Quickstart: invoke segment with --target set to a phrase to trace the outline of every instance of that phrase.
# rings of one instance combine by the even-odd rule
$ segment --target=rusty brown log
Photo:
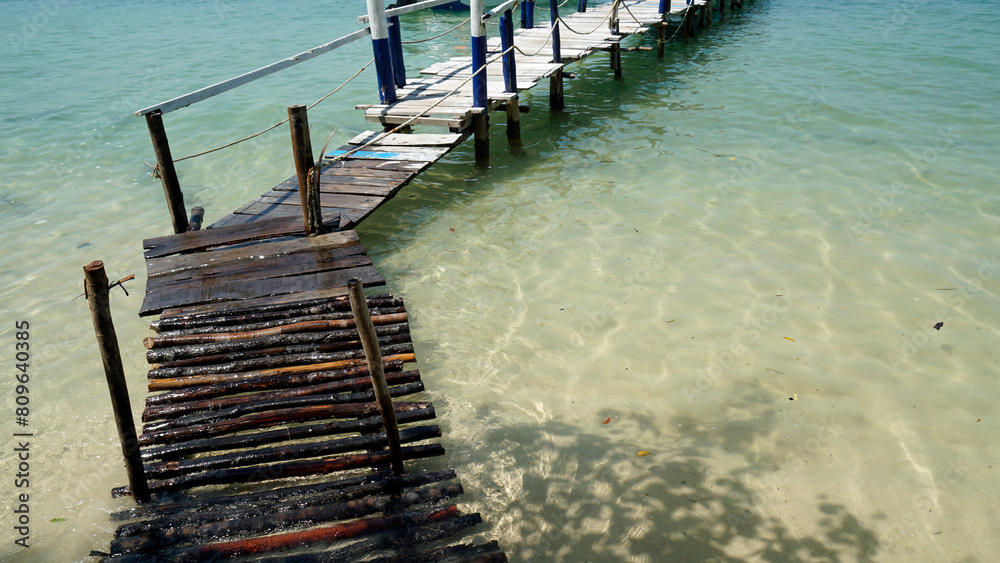
[[[143,433],[154,432],[186,426],[207,424],[256,413],[315,405],[365,403],[375,400],[375,394],[372,390],[349,393],[341,393],[295,397],[258,401],[249,401],[217,411],[194,413],[167,420],[145,424]],[[424,387],[421,381],[394,386],[390,390],[390,394],[395,397],[405,396],[423,391]]]
[[[317,544],[329,544],[336,541],[360,537],[395,528],[418,526],[459,517],[461,514],[456,505],[450,505],[444,508],[399,514],[378,518],[364,519],[330,525],[302,531],[282,533],[242,540],[205,544],[155,552],[156,561],[162,563],[213,560],[278,551],[284,551]],[[114,559],[115,563],[134,563],[148,561],[150,556],[143,554],[133,554]]]
[[[206,355],[154,364],[153,369],[164,368],[177,368],[227,363],[253,359],[265,356],[284,356],[307,353],[321,354],[361,349],[362,345],[359,340],[349,340],[326,344],[306,344],[257,349],[223,354]],[[410,334],[405,334],[385,336],[378,339],[380,345],[387,346],[407,343],[411,341]]]
[[[222,342],[260,337],[272,335],[334,330],[354,327],[354,319],[343,319],[345,320],[313,321],[300,323],[256,331],[186,336],[151,337],[144,340],[144,345],[149,349],[161,347],[216,342]],[[406,313],[383,315],[373,318],[374,324],[393,324],[407,321]]]
[[[353,433],[370,434],[381,428],[381,416],[373,416],[366,418],[292,427],[285,429],[191,441],[148,448],[142,451],[142,460],[149,461],[158,459],[166,461],[172,460],[196,453],[214,452],[255,447],[270,444],[308,438],[316,438],[331,435]],[[435,418],[434,408],[427,408],[397,413],[397,419],[402,423],[419,422]]]
[[[169,362],[204,356],[211,356],[269,348],[316,344],[329,344],[347,341],[357,341],[357,331],[353,329],[303,333],[287,335],[277,335],[253,339],[162,348],[146,351],[147,362],[151,364]],[[398,323],[376,327],[379,337],[397,335],[409,333],[408,323]]]
[[[195,375],[205,375],[231,373],[236,373],[310,364],[324,363],[358,358],[364,356],[364,350],[348,350],[337,352],[316,352],[257,357],[218,364],[213,364],[201,366],[156,368],[150,369],[147,373],[148,378],[153,379],[183,377]],[[412,343],[402,343],[385,346],[385,354],[390,355],[413,353]]]
[[[188,388],[147,396],[146,405],[151,406],[170,404],[229,395],[254,391],[275,390],[342,380],[367,374],[367,366],[358,366],[349,368],[294,375],[265,377],[253,380],[214,384]],[[397,360],[385,363],[384,369],[391,372],[396,371],[401,371],[402,361]]]
[[[232,374],[221,374],[150,380],[148,384],[148,391],[169,390],[211,384],[240,381],[254,380],[259,378],[283,375],[293,375],[332,370],[362,365],[366,360],[356,359],[347,360],[298,366],[292,366],[274,369]],[[415,354],[400,354],[385,357],[384,362],[399,360],[403,362],[415,362]]]
[[[205,312],[173,313],[165,312],[163,317],[150,323],[150,328],[156,331],[178,329],[209,324],[233,324],[225,320],[232,317],[277,314],[298,310],[307,310],[314,307],[320,307],[324,310],[348,310],[349,306],[346,294],[337,296],[262,305],[242,306],[230,302],[230,307],[222,310],[214,309]],[[369,301],[390,300],[395,299],[391,294],[369,295]],[[393,306],[402,306],[401,302]],[[243,321],[238,321],[234,324],[239,324]],[[332,308],[326,309],[327,305]]]
[[[316,314],[268,320],[236,325],[227,325],[217,326],[213,325],[166,331],[161,331],[157,336],[166,337],[189,335],[222,334],[240,332],[249,332],[314,321],[333,321],[353,318],[349,312],[337,311]],[[372,310],[374,314],[381,316],[386,315],[405,313],[405,307],[385,307]]]
[[[311,475],[318,475],[361,468],[389,466],[390,460],[389,451],[382,451],[342,456],[324,460],[291,462],[266,466],[218,470],[149,482],[150,491],[159,492],[174,491],[210,485],[245,483],[253,483]],[[403,459],[418,459],[444,455],[444,448],[438,444],[402,447]],[[127,486],[113,490],[116,495],[132,494]]]
[[[327,394],[348,391],[360,391],[371,387],[370,378],[364,377],[330,382],[287,390],[277,390],[260,393],[249,396],[244,395],[219,399],[206,399],[159,406],[147,406],[142,415],[142,421],[151,421],[168,417],[176,417],[194,412],[207,411],[219,411],[226,408],[250,402],[258,402],[313,395]],[[396,385],[418,381],[420,376],[417,370],[391,374],[387,380]]]
[[[368,449],[377,451],[386,448],[387,442],[384,432],[317,442],[278,446],[250,451],[245,451],[199,457],[194,459],[171,461],[147,464],[145,468],[149,478],[163,479],[195,472],[234,468],[349,453]],[[434,425],[406,428],[399,433],[400,443],[411,443],[441,437],[440,427]]]
[[[120,521],[147,518],[123,524],[116,529],[114,538],[124,538],[159,529],[189,526],[236,518],[247,518],[294,508],[303,508],[347,501],[373,495],[383,495],[400,494],[406,489],[450,481],[456,478],[454,469],[435,472],[416,473],[396,477],[387,472],[308,485],[283,488],[260,492],[146,506],[113,514],[111,520]]]
[[[260,413],[212,424],[204,424],[145,434],[138,436],[139,444],[143,446],[162,444],[171,444],[190,439],[204,439],[252,429],[265,428],[295,422],[307,422],[325,419],[344,418],[356,418],[378,414],[377,404],[372,403],[366,404],[350,404],[315,406],[279,410]],[[395,403],[396,412],[432,407],[428,401],[414,403]]]
[[[463,492],[460,483],[436,487],[431,487],[409,492],[402,496],[376,496],[327,505],[288,510],[281,510],[259,516],[244,518],[234,518],[189,527],[163,528],[131,537],[117,539],[112,542],[110,552],[115,555],[147,551],[165,546],[224,538],[232,538],[253,534],[270,533],[277,530],[283,530],[342,519],[359,518],[381,512],[389,507],[403,509],[407,507],[458,496]]]

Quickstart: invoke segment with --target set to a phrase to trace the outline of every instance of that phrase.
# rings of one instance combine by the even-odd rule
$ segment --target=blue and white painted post
[[[661,21],[657,28],[657,57],[663,57],[665,53],[666,29],[666,19],[671,10],[671,0],[660,0],[659,5],[659,13],[661,17]]]
[[[578,12],[583,13],[585,13],[587,9],[587,0],[579,0],[578,5]]]
[[[520,108],[518,104],[515,57],[513,51],[508,52],[513,44],[513,23],[511,10],[507,10],[500,16],[499,26],[501,41],[503,75],[505,84],[505,92],[515,94],[507,98],[506,104],[507,128],[507,137],[510,144],[515,147],[521,145],[520,118]]]
[[[368,15],[371,32],[376,70],[379,88],[380,99],[383,104],[391,104],[396,102],[396,97],[390,48],[388,36],[387,22],[383,0],[367,0]]]
[[[535,0],[527,0],[521,4],[522,27],[526,29],[532,29],[534,26],[533,19],[535,4]]]
[[[564,108],[564,99],[563,74],[561,68],[550,76],[550,108],[553,110],[560,110]],[[553,52],[553,63],[561,63],[561,50],[558,19],[558,0],[550,0],[550,11],[552,31],[551,37]]]
[[[406,75],[402,47],[400,22],[398,16],[393,16],[388,18],[388,35],[390,46],[394,83],[397,88],[403,88],[406,84]]]
[[[474,141],[476,158],[480,160],[488,159],[489,153],[488,122],[488,109],[489,103],[487,90],[486,61],[486,29],[483,19],[485,0],[471,0],[470,4],[471,18],[471,28],[472,72],[475,73],[472,79],[473,103],[474,108],[473,119]]]

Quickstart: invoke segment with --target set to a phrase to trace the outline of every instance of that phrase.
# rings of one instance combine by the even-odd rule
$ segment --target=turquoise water
[[[545,87],[525,96],[524,148],[512,154],[505,148],[502,118],[495,116],[490,166],[478,168],[464,146],[430,169],[358,229],[376,264],[410,308],[420,367],[440,416],[448,458],[466,487],[462,509],[482,512],[489,525],[474,536],[498,539],[513,561],[818,560],[992,561],[998,557],[996,420],[1000,201],[996,171],[1000,101],[998,10],[988,1],[870,3],[767,0],[659,59],[647,52],[623,53],[625,78],[616,83],[602,54],[574,66],[564,113],[549,112]],[[81,299],[81,266],[102,258],[112,278],[138,275],[113,301],[136,412],[142,400],[144,322],[136,318],[144,281],[140,239],[170,231],[160,183],[148,176],[152,154],[144,124],[132,111],[290,55],[354,30],[364,2],[232,2],[0,2],[0,207],[3,211],[0,339],[8,372],[18,319],[31,322],[31,549],[17,548],[11,526],[4,525],[2,558],[27,561],[82,560],[89,550],[106,548],[114,529],[106,514],[129,503],[107,494],[125,478],[85,302]],[[164,118],[176,157],[247,135],[283,118],[287,104],[311,103],[344,81],[371,57],[368,45],[362,42]],[[187,204],[206,207],[210,222],[293,174],[284,127],[246,144],[178,165]],[[368,126],[352,106],[376,99],[371,70],[309,114],[316,141],[344,142]],[[456,38],[408,48],[408,72],[465,50],[464,29]],[[404,39],[430,35],[462,22],[460,15],[416,14],[404,18]],[[15,501],[13,457],[0,457],[5,506]],[[3,383],[4,431],[15,433],[13,380]]]

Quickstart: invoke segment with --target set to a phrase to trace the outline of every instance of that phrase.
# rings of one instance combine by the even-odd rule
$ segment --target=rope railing
[[[235,145],[257,137],[278,127],[288,122],[287,118],[265,129],[253,134],[217,147],[197,153],[172,160],[176,163],[185,160],[209,154]],[[365,70],[374,62],[374,58],[369,61],[349,79],[329,93],[307,107],[307,109],[311,109],[331,96],[346,86]]]

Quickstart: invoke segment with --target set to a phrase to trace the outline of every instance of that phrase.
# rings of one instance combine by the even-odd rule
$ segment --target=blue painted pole
[[[369,23],[371,31],[380,98],[383,104],[395,103],[397,99],[394,82],[391,52],[388,36],[387,22],[383,0],[367,0]]]
[[[535,4],[535,0],[527,0],[521,4],[522,27],[526,29],[532,29],[534,26],[533,19]]]
[[[561,54],[560,35],[557,21],[559,17],[558,12],[558,0],[550,0],[550,20],[553,30],[552,35],[553,57],[553,62],[557,63],[561,63]]]
[[[472,0],[470,4],[471,10],[472,72],[475,73],[484,67],[486,63],[486,31],[482,18],[485,4],[485,0]],[[473,93],[473,103],[475,107],[487,108],[488,104],[487,97],[487,79],[486,72],[482,71],[472,79]]]
[[[578,5],[578,12],[584,13],[587,9],[587,0],[579,0]]]
[[[396,87],[400,88],[406,86],[406,75],[404,63],[401,36],[401,28],[398,16],[393,16],[388,19],[388,32],[391,54],[391,58],[394,82]]]
[[[660,0],[659,7],[658,11],[661,15],[669,13],[671,9],[671,0]]]
[[[499,24],[501,43],[501,50],[505,53],[502,58],[502,66],[506,92],[517,92],[515,57],[513,51],[507,52],[513,44],[513,24],[511,11],[507,10],[501,15]]]

